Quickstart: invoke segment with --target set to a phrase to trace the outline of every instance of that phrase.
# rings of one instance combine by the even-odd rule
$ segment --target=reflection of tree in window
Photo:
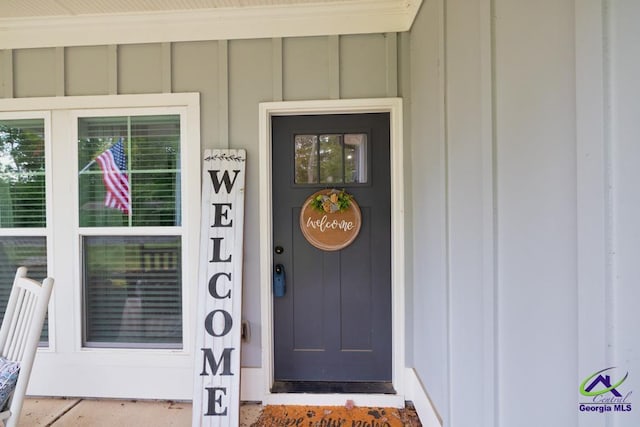
[[[316,184],[367,183],[367,178],[367,134],[345,134],[295,135],[295,184]]]
[[[320,135],[320,183],[340,183],[344,182],[343,175],[343,160],[342,139],[342,135]]]
[[[4,311],[18,266],[26,266],[29,270],[29,276],[41,280],[47,276],[46,232],[45,179],[45,159],[44,120],[41,118],[0,120],[0,320]],[[46,318],[40,341],[45,344],[48,340],[48,326]],[[14,229],[29,228],[31,236],[16,235]],[[42,229],[39,236],[34,234],[38,228]],[[3,230],[8,228],[13,229],[6,234]]]
[[[366,142],[367,134],[344,134],[345,166],[345,183],[363,183],[367,182],[366,164],[367,164],[366,158],[367,152]]]
[[[45,178],[44,155],[44,124],[42,119],[17,120],[0,121],[0,227],[45,227]]]
[[[296,135],[295,140],[295,183],[302,184],[310,184],[318,182],[317,174],[318,170],[317,161],[317,135]]]

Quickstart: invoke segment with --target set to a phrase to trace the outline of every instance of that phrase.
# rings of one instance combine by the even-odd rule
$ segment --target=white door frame
[[[269,102],[259,104],[259,121],[260,261],[262,345],[263,404],[293,404],[344,405],[346,400],[353,400],[357,406],[403,406],[405,391],[404,381],[405,365],[405,314],[404,213],[402,98],[377,98],[371,99],[303,101]],[[392,381],[397,395],[371,394],[315,394],[293,393],[271,393],[270,388],[274,380],[273,363],[273,323],[272,286],[273,247],[272,238],[272,207],[271,116],[283,115],[330,114],[369,113],[372,112],[390,112],[391,215],[392,313]]]

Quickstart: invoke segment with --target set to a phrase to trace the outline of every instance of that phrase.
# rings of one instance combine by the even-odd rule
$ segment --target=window
[[[307,134],[295,136],[295,184],[358,184],[367,182],[367,134],[323,134],[319,135]]]
[[[27,266],[29,277],[41,280],[47,276],[46,203],[45,140],[45,122],[43,118],[7,119],[0,118],[0,313],[4,313],[15,275],[18,266]],[[41,336],[42,345],[48,343],[48,326],[46,323]]]
[[[91,347],[178,348],[182,347],[182,279],[181,264],[182,254],[181,223],[182,211],[181,182],[181,120],[178,114],[87,117],[78,117],[78,165],[79,223],[81,230],[84,301],[84,345]],[[109,230],[118,227],[117,233]]]
[[[180,119],[178,115],[80,118],[78,122],[79,142],[79,153],[78,157],[80,196],[80,227],[138,226],[179,226],[181,221],[180,188]],[[107,167],[111,157],[118,164],[121,174],[114,173],[106,177],[101,167]],[[115,206],[117,199],[126,196],[130,205],[125,209]],[[111,194],[114,204],[110,207],[103,204],[109,197],[108,190],[116,194]],[[127,181],[128,191],[123,190],[122,181]]]
[[[39,369],[48,374],[31,378],[30,387],[42,394],[83,395],[98,383],[100,395],[113,397],[144,396],[187,398],[192,391],[192,378],[184,375],[193,365],[196,300],[193,288],[198,280],[201,157],[199,95],[195,93],[153,94],[7,99],[0,99],[0,311],[6,300],[18,265],[27,265],[30,276],[39,280],[48,275],[55,279],[48,318],[42,337],[47,347],[37,355]],[[173,378],[166,383],[156,381],[159,375]]]
[[[109,346],[167,348],[180,347],[182,340],[182,329],[180,249],[180,238],[173,236],[168,237],[118,236],[87,236],[83,238],[86,292],[86,334],[85,343],[90,346]]]

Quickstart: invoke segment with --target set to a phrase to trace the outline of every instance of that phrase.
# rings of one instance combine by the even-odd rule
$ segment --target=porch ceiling
[[[422,0],[5,0],[0,2],[0,49],[36,47],[68,46],[223,39],[306,36],[319,35],[396,32],[407,31],[411,26]]]

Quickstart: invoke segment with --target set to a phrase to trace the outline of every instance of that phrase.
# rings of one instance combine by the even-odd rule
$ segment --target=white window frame
[[[38,119],[43,119],[44,135],[45,182],[45,228],[7,228],[1,229],[0,234],[4,237],[20,236],[31,237],[45,237],[46,242],[47,272],[48,276],[54,276],[54,264],[53,260],[54,256],[52,236],[53,225],[53,219],[50,207],[53,182],[51,160],[52,155],[51,130],[51,115],[49,111],[3,111],[0,108],[0,119],[5,120]],[[50,301],[48,309],[48,345],[38,347],[39,352],[55,351],[55,305]]]
[[[116,95],[69,97],[0,99],[0,114],[14,115],[18,118],[27,118],[31,115],[50,117],[46,125],[48,154],[47,160],[47,236],[49,273],[55,280],[50,313],[50,347],[36,357],[29,393],[34,395],[164,399],[191,399],[196,306],[195,291],[189,285],[197,282],[200,215],[200,102],[198,93],[175,94]],[[79,228],[78,215],[77,117],[103,115],[107,116],[144,114],[145,111],[160,115],[181,113],[181,156],[182,222],[179,228],[182,234],[183,345],[181,349],[121,349],[82,347],[83,333],[80,235],[155,235],[176,234],[176,227],[106,228]]]

